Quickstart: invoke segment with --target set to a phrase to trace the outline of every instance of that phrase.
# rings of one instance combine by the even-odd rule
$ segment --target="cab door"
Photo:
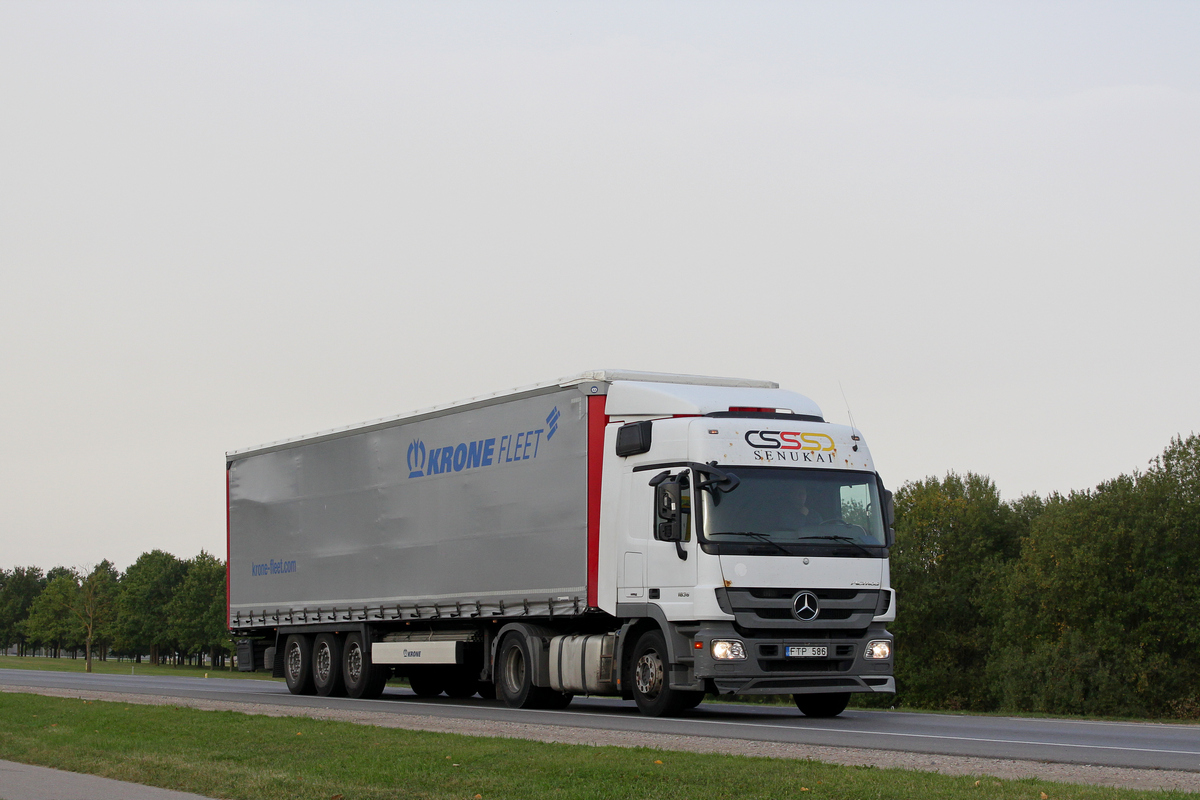
[[[648,509],[646,536],[646,564],[645,581],[647,602],[660,605],[669,620],[694,619],[693,600],[697,577],[697,542],[693,509],[694,481],[691,471],[685,468],[635,473],[633,483],[634,499]],[[665,514],[670,516],[669,503],[660,489],[672,483],[678,488],[677,513],[678,533],[673,537]],[[658,484],[652,487],[651,482],[658,480]]]

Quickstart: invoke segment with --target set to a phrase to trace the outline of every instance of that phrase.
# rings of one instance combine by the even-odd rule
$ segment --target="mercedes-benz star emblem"
[[[819,610],[818,598],[811,592],[805,591],[798,594],[794,599],[793,604],[795,616],[800,620],[806,622],[814,620],[819,614]]]

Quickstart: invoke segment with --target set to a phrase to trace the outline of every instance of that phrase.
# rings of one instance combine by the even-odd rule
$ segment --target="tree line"
[[[1146,471],[1119,476],[1091,490],[1003,501],[989,477],[968,473],[905,483],[895,494],[897,543],[891,552],[892,583],[899,593],[895,624],[897,697],[873,698],[877,703],[946,709],[1200,718],[1200,436],[1174,439]],[[23,654],[37,645],[52,652],[81,647],[159,661],[164,654],[176,660],[205,652],[217,665],[231,644],[225,625],[225,562],[203,552],[187,562],[157,550],[144,554],[122,575],[107,560],[90,570],[20,568],[0,573],[0,644],[6,652],[14,642]]]
[[[82,650],[90,673],[93,655],[105,660],[112,654],[140,661],[146,655],[154,665],[166,660],[178,663],[194,659],[199,663],[206,654],[212,666],[220,666],[229,652],[230,640],[226,624],[225,590],[226,570],[225,562],[205,552],[185,561],[158,549],[143,554],[122,574],[107,560],[89,569],[78,569],[60,566],[43,573],[39,567],[17,567],[10,571],[0,569],[0,651],[7,653],[15,646],[21,657],[40,650],[51,656]]]
[[[898,593],[896,635],[897,702],[915,707],[1200,719],[1200,437],[1176,438],[1144,471],[1120,476],[1089,490],[1004,502],[988,477],[969,473],[907,483],[895,493],[897,543],[891,554],[892,582]]]

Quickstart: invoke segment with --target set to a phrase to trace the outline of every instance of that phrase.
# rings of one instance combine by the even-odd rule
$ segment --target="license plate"
[[[824,646],[788,646],[786,649],[786,656],[793,658],[804,658],[827,657],[828,653],[828,648]]]

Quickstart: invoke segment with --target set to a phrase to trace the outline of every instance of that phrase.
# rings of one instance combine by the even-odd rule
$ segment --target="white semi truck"
[[[391,676],[405,677],[418,696],[497,697],[517,708],[563,707],[577,694],[621,696],[649,715],[678,714],[710,694],[790,694],[806,716],[836,716],[853,693],[894,692],[892,635],[885,629],[897,609],[888,573],[893,503],[856,428],[828,423],[815,403],[772,382],[604,370],[309,436],[227,453],[229,628],[239,638],[240,669],[270,668],[297,694],[378,696]]]

